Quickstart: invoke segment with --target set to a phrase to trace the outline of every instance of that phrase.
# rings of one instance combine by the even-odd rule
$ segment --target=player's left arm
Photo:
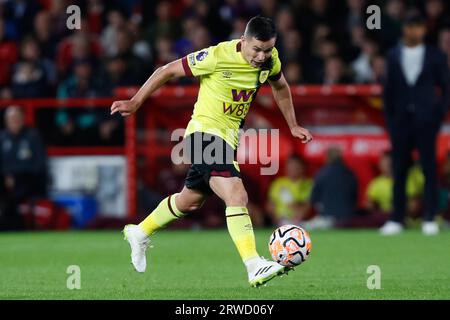
[[[312,140],[313,138],[310,132],[305,128],[299,126],[297,122],[292,100],[291,92],[288,84],[282,72],[278,80],[268,80],[270,85],[271,85],[274,98],[286,121],[291,131],[292,135],[301,139],[302,143],[306,143]]]

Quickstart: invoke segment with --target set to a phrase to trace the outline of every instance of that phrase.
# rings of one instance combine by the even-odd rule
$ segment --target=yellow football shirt
[[[186,128],[185,136],[195,132],[203,132],[220,136],[223,139],[235,149],[238,144],[238,131],[244,120],[259,88],[268,79],[276,81],[281,77],[281,65],[276,48],[273,48],[271,68],[254,68],[242,56],[240,39],[218,43],[218,45],[209,47],[187,55],[182,61],[186,75],[200,77],[200,87],[197,101],[194,106],[193,114]]]
[[[392,201],[393,193],[392,195],[393,185],[393,178],[391,177],[380,175],[374,179],[370,182],[367,188],[367,198],[372,201],[379,205],[380,209],[385,212],[392,212]],[[423,192],[424,186],[424,177],[421,169],[414,165],[409,171],[406,183],[406,194],[408,198],[420,196]]]
[[[291,204],[298,203],[305,203],[309,201],[313,185],[313,181],[310,179],[302,179],[294,181],[286,177],[279,177],[273,181],[269,188],[269,198],[275,206],[275,214],[281,218],[292,218],[295,216],[295,212],[290,207]]]
[[[367,197],[372,201],[378,205],[382,211],[387,213],[392,211],[392,192],[393,178],[386,176],[378,176],[369,183],[367,190]]]

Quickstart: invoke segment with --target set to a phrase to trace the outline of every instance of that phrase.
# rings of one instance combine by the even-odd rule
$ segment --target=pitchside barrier
[[[324,163],[326,151],[330,146],[338,146],[343,150],[344,159],[356,174],[359,182],[359,204],[363,203],[367,184],[378,173],[377,164],[379,155],[390,147],[384,124],[382,112],[381,88],[377,85],[340,85],[336,86],[291,86],[298,122],[311,130],[315,140],[305,145],[292,137],[281,113],[273,100],[270,87],[261,88],[249,110],[244,127],[244,135],[248,142],[240,145],[238,155],[241,171],[250,190],[250,199],[255,198],[262,207],[271,181],[284,173],[286,160],[291,153],[299,153],[306,161],[308,174],[312,177]],[[134,217],[139,213],[137,209],[137,186],[143,186],[157,194],[162,194],[170,188],[169,183],[182,184],[183,175],[178,172],[175,181],[166,179],[162,173],[174,170],[172,151],[179,141],[171,141],[174,132],[184,129],[190,118],[198,91],[198,85],[188,86],[167,86],[157,91],[136,114],[124,120],[124,144],[117,146],[108,146],[88,143],[78,146],[61,144],[57,146],[47,143],[47,147],[52,175],[51,184],[52,195],[57,199],[64,198],[69,193],[73,196],[72,203],[66,203],[76,216],[77,226],[82,227],[94,214],[110,217]],[[60,108],[79,109],[87,107],[98,108],[105,116],[109,116],[109,107],[114,100],[130,98],[138,88],[117,88],[115,98],[67,99],[63,100],[47,99],[0,100],[0,114],[9,104],[24,107],[26,123],[39,129],[46,127],[46,122],[53,121],[49,115]],[[438,139],[437,154],[440,164],[445,159],[450,148],[450,126],[444,124]],[[79,209],[81,203],[91,203],[86,199],[77,201],[81,194],[97,200],[96,213],[92,214],[92,206],[85,210]],[[272,170],[261,170],[270,166]],[[82,216],[88,212],[90,217]]]

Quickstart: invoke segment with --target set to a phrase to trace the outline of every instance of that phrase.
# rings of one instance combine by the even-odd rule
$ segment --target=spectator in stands
[[[29,37],[24,39],[21,46],[21,61],[15,65],[14,68],[11,86],[13,97],[18,98],[46,97],[52,95],[54,85],[56,85],[56,69],[53,63],[47,59],[41,59],[40,54],[40,50],[37,42],[33,38]]]
[[[329,37],[317,41],[312,48],[313,52],[309,66],[307,72],[309,81],[315,83],[323,83],[323,78],[325,70],[326,61],[331,58],[340,56],[339,55],[337,43]]]
[[[107,5],[104,0],[88,0],[86,6],[86,15],[89,22],[89,30],[96,35],[100,35],[102,31],[103,27],[103,21],[106,14]]]
[[[43,58],[46,58],[54,61],[56,54],[57,50],[58,42],[55,35],[54,35],[51,16],[48,11],[40,11],[36,16],[34,22],[33,36],[37,41]]]
[[[280,8],[276,14],[276,18],[275,20],[277,28],[277,31],[282,35],[294,29],[295,29],[295,18],[292,10],[293,9],[288,6],[283,6],[285,7]]]
[[[220,6],[218,11],[220,15],[222,20],[230,25],[234,25],[233,26],[234,31],[236,29],[235,22],[241,20],[242,15],[244,15],[246,10],[246,6],[241,4],[243,3],[242,2],[238,0],[225,0]],[[242,33],[244,32],[240,33],[238,34],[244,34]],[[245,29],[245,24],[244,27]],[[232,39],[234,38],[229,38]]]
[[[277,40],[277,46],[280,56],[285,62],[287,58],[285,55],[286,45],[289,45],[289,41],[285,38],[290,31],[298,32],[295,27],[295,18],[293,14],[292,9],[288,6],[283,6],[276,14],[275,22],[277,27],[277,30],[279,34]],[[239,38],[242,33],[236,38]]]
[[[54,36],[59,41],[60,41],[69,34],[71,30],[67,29],[67,18],[68,16],[66,11],[69,4],[68,0],[50,0],[50,4],[49,11],[51,19],[51,24]]]
[[[123,139],[123,131],[124,127],[123,120],[119,118],[112,118],[103,110],[86,105],[83,109],[76,109],[62,108],[57,111],[55,119],[55,123],[58,133],[54,142],[57,144],[102,145],[120,145]],[[74,74],[61,84],[58,88],[58,98],[80,98],[98,97],[104,94],[111,94],[115,87],[121,84],[135,84],[137,80],[135,76],[131,76],[126,69],[126,64],[123,57],[115,57],[109,60],[103,79],[94,73],[92,63],[88,60],[77,61],[74,66]]]
[[[337,147],[330,147],[327,151],[326,165],[320,169],[315,178],[310,200],[311,204],[316,210],[317,216],[305,223],[304,226],[308,229],[325,229],[344,224],[354,216],[356,208],[358,192],[358,185],[357,180],[354,174],[343,161],[341,150]]]
[[[78,32],[62,41],[59,46],[57,60],[58,69],[61,79],[66,78],[73,70],[74,64],[80,61],[90,61],[91,65],[94,66],[98,65],[98,61],[101,51],[99,44],[95,39],[81,32]]]
[[[174,44],[172,40],[168,37],[162,36],[156,40],[155,50],[156,48],[155,63],[155,68],[157,68],[177,59],[178,57],[174,50]]]
[[[310,207],[309,202],[312,186],[312,180],[306,176],[305,164],[303,159],[294,154],[289,157],[286,162],[286,175],[276,178],[271,184],[269,188],[267,210],[272,220],[273,224],[280,226],[284,224],[299,224],[308,214]]]
[[[362,51],[363,44],[364,42],[367,38],[365,34],[365,26],[360,25],[356,25],[351,28],[349,35],[351,37],[348,41],[348,43],[345,48],[345,55],[349,62],[353,61],[358,58]]]
[[[439,31],[445,24],[449,22],[444,11],[444,4],[442,0],[429,0],[425,2],[426,20],[426,24],[428,32],[427,33],[427,42],[433,45],[437,45],[438,35],[439,35]]]
[[[436,151],[436,141],[439,130],[450,104],[450,75],[447,63],[447,57],[439,50],[433,47],[424,45],[424,37],[426,33],[424,18],[414,12],[407,15],[404,24],[402,42],[390,51],[387,58],[387,74],[383,92],[384,98],[384,111],[392,145],[394,185],[393,190],[393,200],[394,212],[390,219],[379,231],[384,235],[394,235],[402,232],[406,205],[405,183],[413,149],[417,145],[421,164],[425,176],[424,209],[422,230],[425,235],[436,235],[439,231],[439,227],[434,219],[437,211],[438,189]]]
[[[197,18],[192,16],[190,18],[189,16],[182,20],[182,33],[181,37],[175,38],[170,37],[172,39],[176,39],[174,46],[174,50],[179,57],[185,56],[189,53],[195,51],[193,46],[193,42],[195,30],[201,26],[201,22]],[[160,34],[162,35],[169,36],[168,34]]]
[[[61,73],[59,79],[65,79],[70,71],[74,60],[85,59],[87,54],[92,58],[101,59],[116,55],[117,45],[114,34],[120,29],[126,30],[133,54],[141,59],[146,67],[153,67],[153,47],[158,37],[169,38],[174,42],[173,50],[178,58],[203,46],[199,43],[208,43],[210,37],[213,42],[229,38],[236,38],[241,35],[248,15],[265,13],[276,18],[279,35],[278,44],[281,57],[285,54],[284,46],[291,46],[286,53],[286,64],[291,59],[297,59],[304,70],[305,81],[309,83],[322,83],[326,59],[338,55],[346,65],[357,59],[364,47],[363,42],[365,38],[364,10],[366,1],[362,0],[332,1],[328,0],[306,1],[287,0],[279,2],[275,1],[262,2],[254,0],[240,2],[235,0],[219,1],[154,1],[132,0],[109,1],[99,0],[81,1],[82,14],[82,27],[78,30],[69,30],[66,25],[67,19],[66,9],[70,2],[66,0],[47,0],[41,1],[9,0],[2,3],[0,7],[2,24],[7,23],[0,30],[8,40],[22,41],[31,33],[38,42],[41,50],[41,57],[53,60],[56,55],[58,69]],[[429,29],[429,40],[434,44],[440,37],[441,33],[445,39],[446,32],[440,31],[448,25],[449,8],[443,0],[430,0],[423,3],[415,1],[393,0],[385,2],[381,31],[370,34],[379,37],[380,41],[376,41],[382,54],[387,47],[396,42],[400,36],[402,18],[406,9],[419,8],[427,14],[426,23]],[[0,70],[0,97],[12,97],[9,89],[11,73],[10,67],[14,63],[2,63]],[[370,61],[376,60],[372,58],[361,57],[362,72],[358,67],[357,81],[362,83],[375,82],[374,76],[367,76],[370,72]],[[89,43],[86,47],[82,42],[74,39],[85,37]],[[4,51],[0,50],[0,55],[8,55],[9,50]],[[147,41],[143,41],[141,34],[145,34]],[[0,40],[0,47],[4,46],[5,41]],[[100,35],[104,35],[103,41],[99,41]],[[2,61],[9,61],[4,57],[0,57]],[[106,53],[102,57],[102,48]]]
[[[378,56],[375,56],[371,59],[370,64],[372,71],[372,75],[368,82],[371,83],[376,83],[380,84],[383,82],[385,78],[386,62],[384,57],[380,55],[376,55]]]
[[[356,82],[361,83],[365,83],[370,82],[373,78],[373,70],[371,66],[371,60],[377,55],[379,50],[376,42],[372,39],[364,38],[362,45],[362,49],[360,55],[351,63],[351,67],[354,73]]]
[[[221,16],[218,12],[218,7],[214,1],[200,0],[196,0],[193,5],[193,15],[197,17],[200,20],[207,31],[216,37],[213,42],[224,41],[227,37],[231,31],[231,27],[226,21],[222,20]]]
[[[276,14],[278,8],[277,5],[277,1],[275,0],[267,0],[265,1],[260,1],[259,4],[259,8],[261,12],[261,15],[267,17],[271,18],[275,18],[275,14]]]
[[[232,24],[232,30],[228,38],[228,40],[237,39],[241,37],[244,34],[247,20],[245,17],[239,17],[235,19]]]
[[[24,122],[24,115],[21,109],[16,106],[9,106],[5,112],[5,129],[0,134],[0,152],[1,187],[6,203],[3,207],[1,221],[1,228],[11,229],[21,228],[21,220],[17,209],[19,204],[25,201],[40,197],[45,197],[47,192],[47,164],[45,148],[38,132],[32,128],[26,126]]]
[[[389,152],[386,152],[381,155],[379,160],[378,167],[380,174],[370,181],[367,187],[366,192],[366,202],[365,206],[367,210],[373,213],[380,213],[386,215],[392,213],[392,186],[393,182],[391,166],[391,156]]]
[[[10,84],[12,69],[12,67],[16,62],[18,58],[18,53],[17,46],[16,42],[12,41],[6,37],[6,23],[4,19],[0,17],[0,62],[1,60],[0,67],[0,88],[8,86]]]
[[[128,66],[126,59],[120,55],[115,55],[117,56],[112,56],[106,59],[105,63],[101,71],[99,83],[101,83],[100,89],[103,96],[115,96],[114,90],[119,87],[131,86],[139,84],[136,78],[131,70],[127,68]]]
[[[107,15],[108,24],[104,27],[102,32],[100,41],[104,50],[105,55],[110,56],[118,55],[117,40],[119,30],[124,29],[126,24],[126,17],[118,10],[111,10]]]
[[[282,49],[280,53],[280,57],[283,58],[283,61],[293,61],[304,62],[304,55],[302,55],[302,40],[301,35],[298,31],[294,30],[290,30],[283,34],[282,43]]]
[[[108,14],[108,23],[104,29],[103,29],[100,41],[104,49],[104,53],[108,56],[112,56],[118,54],[117,43],[117,34],[119,30],[125,28],[125,24],[126,22],[125,18],[122,13],[118,10],[111,10]]]
[[[447,64],[450,70],[450,26],[440,31],[439,36],[438,44],[440,49],[441,50],[446,54],[447,58]]]
[[[95,135],[97,122],[97,113],[94,108],[87,106],[82,111],[73,109],[62,108],[57,111],[55,119],[58,133],[55,143],[60,144],[90,144],[95,142],[99,136]],[[99,95],[99,89],[93,72],[93,68],[89,60],[81,60],[74,63],[74,73],[67,79],[59,85],[57,93],[58,99],[83,97],[87,98],[91,97],[95,97]]]
[[[378,167],[380,172],[380,174],[369,183],[366,193],[366,209],[375,214],[380,213],[387,217],[388,215],[392,213],[392,190],[393,184],[391,152],[384,152],[380,158]],[[408,202],[408,216],[416,216],[419,208],[420,210],[423,193],[424,181],[424,177],[421,171],[417,166],[410,167],[406,185],[406,191]]]
[[[192,44],[194,51],[201,50],[201,49],[209,47],[212,43],[210,33],[208,29],[206,27],[200,26],[194,31],[193,36]]]
[[[73,74],[70,75],[69,78],[62,82],[58,88],[57,96],[62,99],[66,98],[83,97],[93,97],[98,96],[98,91],[99,89],[96,80],[94,72],[94,67],[91,60],[87,59],[81,59],[74,62],[73,70]]]
[[[351,31],[355,26],[362,26],[364,22],[364,18],[365,19],[363,15],[365,10],[365,1],[363,0],[347,0],[346,2],[349,10],[347,16],[347,31]]]
[[[28,61],[24,61],[16,64],[14,68],[14,73],[12,78],[11,89],[13,98],[24,98],[43,97],[48,96],[48,88],[45,77],[44,69],[40,68],[39,66]]]
[[[49,87],[55,87],[57,80],[57,72],[55,64],[52,60],[42,55],[41,49],[37,40],[34,37],[30,36],[25,38],[22,42],[21,49],[21,58],[23,61],[27,61],[37,65],[45,71],[46,77],[46,82]],[[49,95],[52,96],[54,92],[49,92]]]
[[[292,61],[294,62],[288,62],[286,65],[284,73],[285,77],[289,84],[294,85],[298,84],[302,84],[306,81],[304,81],[302,66],[298,62]]]
[[[300,20],[305,20],[301,22],[310,26],[314,26],[323,23],[327,23],[331,27],[335,27],[337,22],[338,18],[335,14],[331,9],[332,1],[326,0],[313,0],[307,2],[307,10],[300,16]]]
[[[172,38],[176,38],[179,34],[179,30],[178,21],[172,19],[171,15],[171,11],[173,4],[169,1],[165,0],[160,2],[156,5],[155,14],[156,16],[147,28],[145,32],[145,38],[151,43],[155,43],[156,39],[161,35],[168,36]],[[184,24],[187,21],[183,21]]]
[[[389,48],[395,45],[401,37],[402,33],[402,23],[405,11],[406,11],[404,0],[392,0],[386,2],[385,5],[383,14],[381,16],[381,25],[383,26],[380,31],[381,31],[381,40],[382,44],[385,49]]]
[[[4,6],[5,16],[11,21],[12,21],[17,29],[17,34],[20,36],[24,36],[32,32],[33,25],[33,21],[34,17],[41,8],[41,6],[38,1],[11,0],[10,1],[6,1]]]
[[[312,54],[316,56],[324,58],[332,56],[337,54],[337,45],[333,40],[331,36],[331,30],[328,25],[324,23],[319,23],[321,24],[314,25],[314,29],[312,34],[311,49]],[[332,49],[330,46],[324,46],[325,41],[333,42],[334,46]]]
[[[331,57],[326,60],[325,63],[324,75],[323,76],[322,83],[326,85],[330,85],[350,83],[353,81],[348,72],[345,65],[340,57]]]
[[[121,56],[127,63],[127,70],[129,70],[138,83],[142,83],[147,79],[150,72],[151,65],[135,54],[133,50],[134,47],[133,38],[129,31],[126,29],[121,29],[117,31],[116,40],[117,54]]]
[[[153,44],[148,43],[143,37],[141,26],[141,21],[138,17],[134,16],[128,21],[127,26],[128,30],[132,38],[133,47],[132,48],[132,52],[138,57],[143,60],[146,65],[152,66],[153,62],[153,57],[152,48]]]

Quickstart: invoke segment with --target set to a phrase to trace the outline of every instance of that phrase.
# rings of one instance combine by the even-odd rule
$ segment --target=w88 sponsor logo
[[[232,103],[228,104],[224,102],[223,105],[223,110],[224,114],[234,115],[241,118],[245,117],[247,113],[250,106],[250,103],[255,92],[255,90],[241,90],[231,89],[232,98],[233,102],[238,102],[242,101],[242,103],[236,104]]]
[[[224,102],[223,103],[223,110],[224,114],[234,115],[241,118],[244,118],[248,112],[250,105],[250,103],[232,104],[228,104]]]

